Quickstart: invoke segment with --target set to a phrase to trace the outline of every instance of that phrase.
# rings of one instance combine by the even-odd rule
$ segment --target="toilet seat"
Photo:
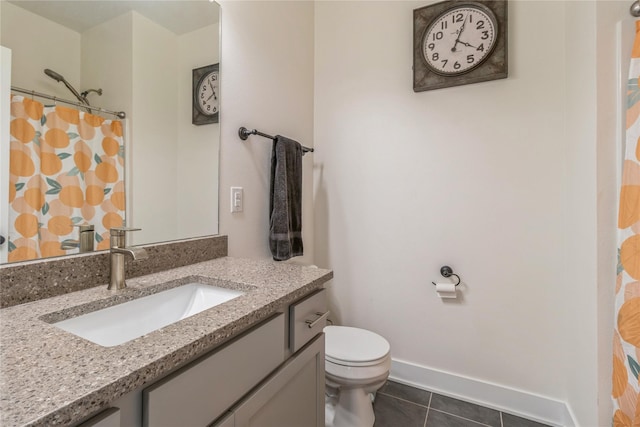
[[[325,336],[325,360],[331,363],[344,366],[357,367],[366,367],[384,364],[389,357],[390,347],[388,341],[379,335],[370,331],[357,328],[341,326],[328,326],[324,328]]]
[[[388,358],[388,354],[378,359],[370,361],[362,362],[356,362],[348,360],[343,360],[331,357],[325,354],[325,361],[338,365],[350,367],[366,367],[375,366],[383,363]]]
[[[335,381],[343,385],[361,385],[379,381],[388,377],[391,364],[391,357],[382,358],[382,362],[375,365],[367,366],[351,366],[338,364],[325,360],[325,374],[327,379]]]

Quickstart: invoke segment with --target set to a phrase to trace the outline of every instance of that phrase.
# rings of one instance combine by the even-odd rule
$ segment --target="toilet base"
[[[372,427],[375,421],[375,417],[372,404],[371,394],[366,392],[363,388],[349,388],[340,390],[339,397],[327,395],[325,399],[325,427]]]
[[[386,373],[372,380],[369,384],[365,385],[354,382],[348,385],[337,382],[335,378],[329,374],[326,376],[325,399],[325,427],[372,427],[375,420],[373,405],[375,394],[384,384],[388,376],[388,371]],[[349,382],[341,378],[342,382]]]

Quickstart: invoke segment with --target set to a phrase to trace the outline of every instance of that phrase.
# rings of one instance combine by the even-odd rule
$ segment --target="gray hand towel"
[[[302,228],[302,147],[297,141],[278,135],[273,142],[271,165],[270,204],[270,227],[269,242],[272,255],[275,261],[283,261],[293,257],[303,255]]]

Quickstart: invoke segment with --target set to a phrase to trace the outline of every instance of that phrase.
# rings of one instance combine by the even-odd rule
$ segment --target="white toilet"
[[[383,386],[389,374],[391,360],[389,342],[379,335],[363,329],[341,326],[328,326],[324,328],[326,345],[325,350],[326,387],[325,408],[325,427],[372,427],[375,419],[372,403],[374,393]]]

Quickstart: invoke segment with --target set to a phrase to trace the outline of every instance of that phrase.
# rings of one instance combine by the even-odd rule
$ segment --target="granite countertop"
[[[104,407],[110,402],[157,379],[276,312],[282,307],[319,288],[332,277],[332,271],[292,264],[224,257],[127,280],[128,288],[113,294],[106,285],[6,308],[0,310],[0,426],[55,426],[72,424]],[[178,283],[191,276],[221,281],[248,291],[242,296],[136,339],[114,347],[103,347],[73,335],[47,323],[100,308],[116,297],[123,299],[148,292],[149,288],[170,282]]]

